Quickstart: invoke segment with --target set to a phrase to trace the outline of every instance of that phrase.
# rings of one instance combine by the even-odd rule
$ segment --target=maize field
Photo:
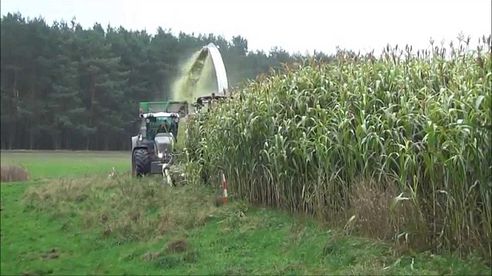
[[[477,49],[467,49],[469,41],[463,40],[445,47],[432,45],[428,50],[414,52],[409,45],[402,49],[387,47],[378,58],[371,54],[361,55],[340,50],[333,62],[321,64],[312,60],[294,68],[287,67],[282,71],[253,81],[222,103],[214,105],[209,112],[191,118],[188,127],[187,151],[189,158],[200,165],[203,178],[208,183],[218,183],[221,170],[228,178],[230,194],[258,204],[282,208],[297,213],[307,213],[347,227],[346,222],[363,222],[363,214],[355,213],[354,191],[370,183],[377,193],[361,194],[368,202],[373,199],[369,196],[384,193],[391,193],[391,200],[380,210],[387,209],[387,219],[394,241],[422,247],[429,251],[450,250],[465,254],[477,250],[486,257],[491,258],[492,224],[492,154],[491,150],[492,68],[491,36],[480,38]]]

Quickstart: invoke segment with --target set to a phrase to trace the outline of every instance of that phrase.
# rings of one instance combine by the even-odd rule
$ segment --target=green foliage
[[[445,56],[445,50],[437,47],[430,52],[412,53],[408,45],[405,50],[387,49],[378,60],[371,55],[362,56],[340,51],[334,64],[320,64],[311,62],[250,84],[225,103],[216,106],[204,116],[195,118],[188,131],[192,135],[188,149],[190,157],[199,160],[209,181],[214,182],[222,170],[227,173],[230,192],[251,201],[284,208],[296,212],[307,212],[344,226],[354,206],[350,199],[355,189],[365,183],[375,182],[379,191],[394,191],[392,203],[385,206],[392,215],[401,212],[390,219],[394,239],[398,242],[405,236],[407,241],[426,249],[451,249],[466,254],[470,250],[477,249],[490,259],[492,252],[492,180],[491,107],[492,59],[489,48],[483,54],[483,46],[488,47],[491,40],[484,37],[477,51],[465,51],[465,42],[461,41],[457,49],[451,46],[451,56]],[[355,214],[355,219],[371,219]]]

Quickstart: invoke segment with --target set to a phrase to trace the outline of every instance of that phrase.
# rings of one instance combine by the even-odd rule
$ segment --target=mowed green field
[[[2,152],[1,158],[2,164],[17,164],[25,167],[31,175],[31,180],[24,182],[1,183],[1,275],[24,274],[34,275],[39,274],[66,275],[71,274],[246,274],[444,274],[488,274],[491,270],[478,258],[469,257],[464,260],[452,255],[437,255],[430,252],[418,253],[398,250],[385,243],[346,235],[340,231],[332,230],[309,218],[297,216],[235,200],[234,195],[225,207],[214,204],[216,191],[213,187],[189,185],[170,188],[158,177],[135,179],[129,177],[129,153],[123,152]],[[114,177],[107,177],[113,168],[119,173]]]
[[[78,177],[111,172],[113,167],[118,171],[122,172],[131,170],[131,152],[97,152],[75,151],[1,151],[1,164],[21,165],[28,170],[31,175],[31,179],[36,180],[46,178],[69,177],[76,176]]]

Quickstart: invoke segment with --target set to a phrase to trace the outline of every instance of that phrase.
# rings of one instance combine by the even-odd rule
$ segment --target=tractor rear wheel
[[[138,149],[134,150],[132,158],[133,164],[132,173],[133,171],[134,175],[139,177],[147,174],[150,173],[150,158],[146,149]]]

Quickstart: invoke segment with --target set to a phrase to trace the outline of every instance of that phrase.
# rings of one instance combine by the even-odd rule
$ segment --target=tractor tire
[[[151,168],[150,158],[146,149],[135,149],[133,153],[132,162],[133,160],[132,171],[134,175],[135,176],[140,177],[142,176],[150,173],[150,166]]]

